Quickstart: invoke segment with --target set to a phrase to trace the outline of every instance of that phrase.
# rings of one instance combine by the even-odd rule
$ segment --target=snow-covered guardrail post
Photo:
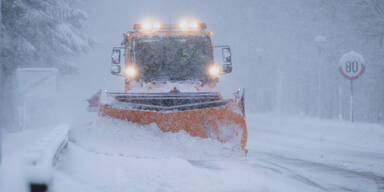
[[[53,168],[58,160],[61,152],[67,147],[68,141],[69,125],[61,125],[56,127],[49,132],[47,136],[42,139],[35,145],[27,151],[26,156],[27,166],[27,170],[26,178],[29,192],[44,192],[49,191],[49,187],[51,183],[52,179],[52,174]]]

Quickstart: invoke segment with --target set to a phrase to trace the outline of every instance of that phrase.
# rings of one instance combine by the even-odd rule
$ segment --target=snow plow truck
[[[244,105],[244,90],[239,88],[231,99],[224,99],[216,89],[216,84],[220,75],[232,72],[232,62],[230,46],[213,46],[212,33],[207,31],[206,23],[184,21],[177,24],[164,24],[147,22],[140,24],[135,24],[132,31],[124,33],[121,47],[113,47],[112,54],[111,74],[123,77],[125,84],[125,92],[117,92],[101,91],[97,109],[101,115],[129,121],[142,125],[146,125],[154,123],[164,132],[177,132],[183,130],[192,136],[204,138],[216,139],[221,142],[236,142],[241,149],[246,153],[247,133]],[[215,63],[214,54],[215,48],[221,50],[221,64]]]

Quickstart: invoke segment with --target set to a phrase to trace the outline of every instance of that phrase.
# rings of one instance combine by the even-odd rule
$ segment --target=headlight
[[[191,30],[189,31],[198,30],[205,30],[207,27],[205,23],[201,23],[197,21],[188,21],[184,20],[180,22],[178,27],[179,27],[180,30],[184,31]]]
[[[210,66],[208,70],[209,74],[212,78],[216,78],[220,76],[221,72],[221,69],[218,65],[214,64]]]
[[[145,22],[141,25],[143,30],[147,31],[152,30],[152,23],[148,22]]]
[[[189,26],[190,28],[195,30],[198,29],[199,25],[197,22],[193,22],[189,24]]]
[[[136,77],[137,73],[137,71],[136,67],[135,67],[131,65],[132,66],[127,66],[125,70],[126,77],[131,78],[132,78],[132,79]]]
[[[188,28],[188,23],[186,21],[182,21],[179,25],[180,29],[185,30],[189,29]]]
[[[153,26],[153,27],[155,30],[159,30],[161,28],[161,24],[157,22],[158,23],[154,23]]]

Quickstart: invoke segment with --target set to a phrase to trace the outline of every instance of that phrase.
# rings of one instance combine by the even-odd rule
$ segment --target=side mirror
[[[113,48],[112,53],[111,60],[112,58],[112,64],[120,64],[121,50],[118,48]]]
[[[111,73],[114,75],[119,75],[121,72],[121,66],[116,64],[112,64],[111,67]]]
[[[231,73],[232,71],[232,64],[223,64],[223,72],[226,73]]]
[[[231,73],[232,71],[232,66],[231,51],[229,46],[226,46],[222,48],[223,67],[223,72],[226,73]]]
[[[225,64],[228,63],[232,63],[231,56],[231,52],[230,47],[226,47],[222,48],[222,50],[223,60]]]

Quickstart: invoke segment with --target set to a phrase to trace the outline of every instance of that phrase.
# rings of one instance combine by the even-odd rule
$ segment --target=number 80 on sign
[[[363,58],[361,55],[354,52],[350,52],[345,54],[344,54],[342,58],[340,60],[339,70],[342,76],[347,79],[350,80],[355,80],[359,78],[365,71],[364,59]]]

